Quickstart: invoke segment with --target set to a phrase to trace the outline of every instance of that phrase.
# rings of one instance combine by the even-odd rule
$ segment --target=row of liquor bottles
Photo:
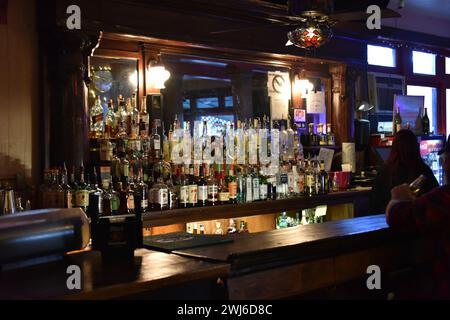
[[[221,235],[228,234],[245,233],[249,233],[248,227],[248,223],[242,219],[239,223],[234,219],[229,219],[228,228],[224,228],[221,221],[216,221],[214,229],[210,234]],[[205,225],[201,223],[194,222],[192,223],[186,223],[186,232],[193,234],[206,234],[206,230]]]
[[[146,175],[154,177],[145,182],[143,168],[139,167],[135,172],[132,168],[121,176],[112,176],[100,174],[100,180],[95,169],[86,175],[83,163],[80,167],[78,174],[78,179],[75,179],[75,171],[73,167],[69,177],[66,165],[59,169],[45,170],[44,175],[44,182],[40,189],[41,193],[41,207],[48,208],[80,207],[87,212],[91,209],[105,215],[127,214],[135,212],[138,208],[141,212],[155,210],[210,206],[222,204],[245,203],[256,201],[274,200],[303,195],[327,194],[330,190],[330,182],[328,174],[324,168],[324,163],[313,159],[298,162],[298,165],[287,163],[274,175],[263,167],[256,166],[212,165],[171,165],[161,158],[158,162],[154,163],[151,173]],[[95,204],[91,203],[91,194],[96,196]]]
[[[321,223],[325,221],[325,216],[319,212],[316,208],[311,208],[296,212],[295,217],[287,214],[287,212],[283,212],[277,216],[275,223],[276,229],[280,229],[294,227],[301,225],[306,225],[310,224]],[[210,230],[209,234],[222,235],[226,234],[249,233],[249,229],[248,222],[244,220],[240,220],[239,223],[234,219],[229,219],[228,226],[229,227],[225,228],[220,220],[215,221],[213,230]],[[205,224],[196,222],[186,224],[186,232],[193,234],[204,234],[208,233],[206,230]]]
[[[416,121],[416,126],[420,123],[421,132],[420,133],[427,136],[430,134],[430,120],[427,113],[427,108],[424,108],[423,114],[421,117],[419,113],[419,121]],[[401,108],[397,107],[394,117],[393,129],[395,133],[399,131],[404,128],[407,129],[411,129],[411,125],[408,121],[404,127],[403,128],[402,118],[400,113],[400,109]]]
[[[103,108],[101,98],[97,97],[94,105],[90,111],[91,126],[90,137],[101,139],[129,139],[142,141],[142,148],[158,160],[158,154],[162,152],[167,162],[172,154],[174,139],[174,132],[178,129],[182,129],[187,132],[195,134],[196,128],[201,127],[202,144],[204,144],[209,132],[207,123],[205,119],[202,126],[200,121],[196,121],[192,127],[190,122],[179,122],[176,114],[173,122],[166,131],[160,119],[151,119],[146,108],[146,96],[143,97],[140,110],[137,107],[135,93],[132,97],[125,100],[120,94],[117,100],[117,109],[114,105],[114,101],[110,98],[106,113]],[[252,140],[250,136],[259,134],[258,129],[269,129],[267,140],[269,145],[271,140],[270,129],[278,129],[280,133],[280,147],[282,151],[280,156],[287,156],[292,159],[296,150],[301,149],[300,144],[307,146],[325,146],[335,145],[335,138],[331,128],[331,124],[325,124],[319,123],[316,129],[313,123],[308,124],[308,130],[304,134],[296,128],[292,128],[290,118],[285,126],[283,121],[271,121],[268,117],[249,119],[243,121],[239,120],[221,128],[216,128],[219,133],[224,136],[227,132],[241,130],[245,132],[245,145],[252,141],[259,144],[261,140],[259,136]],[[150,131],[150,119],[153,126]],[[237,134],[234,139],[239,139]],[[267,152],[271,152],[270,146]]]

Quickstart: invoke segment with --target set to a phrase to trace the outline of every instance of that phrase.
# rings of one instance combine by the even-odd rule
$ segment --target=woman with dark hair
[[[411,130],[403,129],[396,133],[389,157],[385,164],[379,171],[374,182],[372,192],[371,207],[373,213],[384,213],[385,208],[391,198],[391,189],[397,186],[405,183],[409,184],[422,174],[426,176],[426,180],[420,191],[419,195],[430,191],[436,187],[438,187],[438,183],[432,171],[424,162],[420,154],[420,147],[416,137]]]

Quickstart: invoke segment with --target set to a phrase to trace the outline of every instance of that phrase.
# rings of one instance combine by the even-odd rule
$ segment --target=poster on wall
[[[410,128],[416,135],[420,135],[422,131],[421,118],[423,113],[424,107],[424,96],[422,96],[394,95],[393,123],[398,107],[402,121],[402,128],[406,128],[409,123]]]
[[[302,122],[306,122],[306,110],[297,108],[295,109],[294,110],[294,122],[298,123]]]
[[[291,95],[291,87],[289,73],[285,72],[280,72],[268,72],[268,92],[270,99],[270,111],[272,120],[279,120],[288,119],[289,109],[289,102]]]
[[[308,93],[307,100],[307,113],[317,114],[324,113],[326,112],[325,103],[325,95],[323,91],[318,91],[316,92],[312,91]]]

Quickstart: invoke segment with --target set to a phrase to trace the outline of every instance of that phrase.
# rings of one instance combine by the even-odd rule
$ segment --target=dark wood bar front
[[[133,261],[103,264],[99,252],[85,252],[68,255],[64,261],[16,270],[2,272],[0,283],[0,297],[6,299],[109,299],[134,297],[164,299],[263,299],[286,298],[332,288],[356,280],[365,286],[368,266],[375,265],[381,268],[384,275],[410,269],[427,262],[430,254],[428,239],[395,233],[386,226],[384,215],[365,217],[252,234],[236,235],[232,243],[177,251],[170,254],[141,249],[137,250]],[[81,266],[82,290],[68,290],[66,284],[66,268],[73,264]],[[322,293],[322,298],[329,297]],[[353,296],[354,299],[365,297]]]

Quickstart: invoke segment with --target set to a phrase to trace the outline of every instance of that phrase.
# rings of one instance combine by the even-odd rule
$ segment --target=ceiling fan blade
[[[276,27],[288,26],[292,24],[288,23],[284,23],[278,22],[276,23],[271,23],[267,25],[258,25],[243,27],[236,28],[230,29],[219,30],[215,31],[211,31],[210,34],[218,34],[236,32],[248,30],[257,29],[264,29]]]
[[[342,21],[357,21],[366,20],[369,16],[369,14],[364,11],[357,11],[355,12],[350,12],[334,13],[329,16],[332,19]],[[402,16],[397,12],[393,10],[389,9],[382,9],[381,12],[381,17],[382,19],[389,18],[398,18]]]

